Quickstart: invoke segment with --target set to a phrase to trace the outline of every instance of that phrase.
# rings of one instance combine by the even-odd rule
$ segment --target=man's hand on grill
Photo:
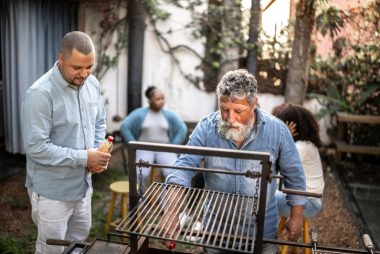
[[[285,224],[285,228],[283,234],[287,234],[287,239],[292,241],[296,241],[300,236],[302,231],[303,213],[303,206],[295,206],[291,207],[291,214]]]
[[[173,239],[177,233],[179,229],[179,223],[178,216],[179,215],[168,218],[168,217],[164,215],[161,220],[160,224],[163,232],[163,236],[162,237],[167,239],[168,240],[163,240],[162,242],[165,246],[167,248],[172,251],[175,247],[175,242],[169,239]]]
[[[179,216],[180,210],[180,204],[183,200],[181,199],[183,192],[180,188],[171,186],[167,193],[166,198],[167,198],[165,204],[164,213],[159,222],[159,227],[162,231],[162,236],[165,240],[162,241],[167,248],[172,251],[175,247],[175,242],[169,239],[174,239],[177,233],[180,228]]]

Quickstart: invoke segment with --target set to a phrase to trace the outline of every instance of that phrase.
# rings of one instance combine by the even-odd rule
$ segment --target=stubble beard
[[[74,86],[82,86],[86,80],[87,78],[80,79],[76,78],[73,78],[69,83]],[[77,81],[81,80],[80,83],[81,84],[75,83],[75,80],[79,80]]]

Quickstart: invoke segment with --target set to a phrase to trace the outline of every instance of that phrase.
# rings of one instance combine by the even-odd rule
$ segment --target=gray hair
[[[258,88],[257,82],[254,76],[245,69],[239,69],[237,70],[229,71],[223,76],[216,89],[217,94],[219,100],[221,96],[228,96],[231,98],[236,98],[240,99],[247,98],[249,105],[252,106],[256,96],[257,92],[257,86]]]
[[[64,55],[66,55],[71,54],[73,49],[75,49],[81,53],[85,55],[87,55],[93,52],[95,52],[95,48],[93,42],[89,36],[85,33],[80,31],[74,31],[67,33],[63,38],[61,44],[60,52]]]

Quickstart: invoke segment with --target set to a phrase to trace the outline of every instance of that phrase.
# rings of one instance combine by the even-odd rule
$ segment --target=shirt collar
[[[256,125],[259,126],[265,123],[266,121],[260,108],[259,107],[258,105],[255,110],[256,116]]]
[[[249,143],[253,141],[256,137],[258,134],[260,130],[262,125],[265,124],[265,120],[263,116],[262,112],[257,106],[255,110],[256,117],[256,121],[251,129],[250,133],[246,138],[241,148],[242,149]]]

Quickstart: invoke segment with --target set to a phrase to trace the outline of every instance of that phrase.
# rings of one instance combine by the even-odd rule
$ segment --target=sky
[[[273,37],[276,31],[278,32],[280,29],[288,24],[289,15],[290,11],[290,0],[277,0],[264,12],[262,14],[262,27],[265,33]],[[249,9],[251,5],[251,0],[242,0],[242,4],[243,8]],[[268,4],[272,0],[260,0],[261,8],[264,9]]]

